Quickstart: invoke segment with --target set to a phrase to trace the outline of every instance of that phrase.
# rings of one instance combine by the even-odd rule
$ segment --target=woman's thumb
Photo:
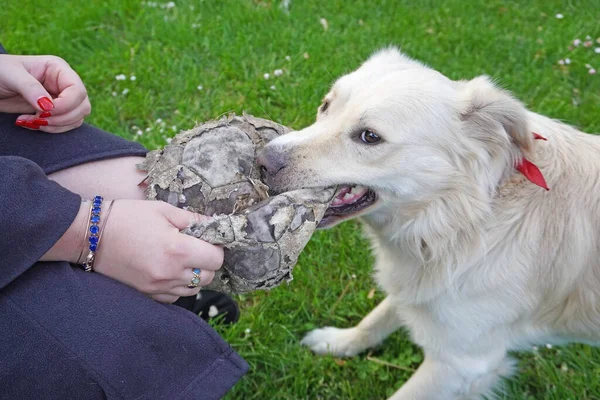
[[[49,111],[53,109],[54,105],[52,101],[52,98],[40,82],[36,79],[25,69],[17,68],[13,73],[12,79],[13,85],[13,90],[21,94],[22,97],[34,108],[39,111]]]

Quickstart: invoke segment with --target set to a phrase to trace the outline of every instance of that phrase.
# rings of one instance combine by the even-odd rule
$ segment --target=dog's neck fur
[[[401,276],[389,283],[395,286],[401,285],[403,290],[393,292],[400,293],[408,303],[423,303],[444,292],[453,290],[462,266],[468,264],[469,258],[475,257],[482,244],[483,232],[478,228],[490,214],[489,203],[479,198],[468,198],[465,193],[448,193],[447,196],[464,196],[460,201],[448,202],[441,199],[432,202],[414,218],[406,220],[399,214],[375,215],[364,218],[369,236],[373,239],[374,246],[380,247],[383,253],[389,252],[394,254],[394,258],[398,259],[397,271]],[[438,226],[430,226],[429,221],[439,221]],[[400,222],[403,228],[399,230],[393,230]],[[459,207],[449,206],[458,203]],[[439,215],[447,218],[440,219]]]

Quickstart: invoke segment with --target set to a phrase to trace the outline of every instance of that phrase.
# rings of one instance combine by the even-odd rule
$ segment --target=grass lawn
[[[79,72],[87,86],[94,109],[88,121],[127,138],[138,140],[150,148],[162,146],[176,131],[229,112],[245,112],[298,128],[310,124],[322,96],[336,77],[357,67],[373,50],[389,44],[401,45],[404,51],[456,80],[488,73],[513,92],[533,110],[566,121],[588,132],[600,132],[600,56],[593,50],[600,47],[600,5],[597,0],[573,1],[546,0],[520,1],[296,0],[287,1],[231,0],[179,0],[174,3],[121,0],[96,1],[66,0],[40,1],[4,0],[0,8],[0,39],[10,52],[25,54],[55,54],[63,57]],[[332,230],[317,233],[302,256],[290,286],[240,297],[243,314],[237,326],[217,329],[251,365],[251,371],[227,397],[233,399],[381,399],[392,394],[419,364],[423,355],[400,331],[371,353],[346,360],[315,356],[297,343],[308,330],[325,325],[352,327],[383,298],[371,278],[371,257],[358,225],[350,222]],[[600,350],[581,345],[550,349],[541,343],[538,351],[519,356],[521,373],[507,384],[506,399],[582,400],[600,398]],[[594,45],[569,48],[575,38],[585,41],[588,34]],[[590,74],[586,63],[599,70],[598,74]],[[274,69],[283,69],[283,75],[274,77]],[[326,18],[328,29],[319,21]]]

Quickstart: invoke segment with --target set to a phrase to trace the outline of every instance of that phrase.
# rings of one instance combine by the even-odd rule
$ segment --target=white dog
[[[273,140],[259,156],[266,182],[275,190],[342,185],[338,195],[321,223],[324,228],[353,217],[362,217],[376,255],[375,278],[388,297],[356,326],[347,329],[328,327],[311,331],[301,342],[317,353],[351,357],[377,344],[401,326],[407,327],[414,341],[424,349],[425,359],[414,375],[391,398],[404,400],[478,399],[491,394],[501,378],[509,375],[513,365],[506,352],[527,349],[537,343],[564,343],[570,341],[599,343],[600,331],[600,139],[530,111],[485,76],[462,82],[452,80],[391,48],[376,53],[356,71],[339,79],[325,98],[313,125]]]

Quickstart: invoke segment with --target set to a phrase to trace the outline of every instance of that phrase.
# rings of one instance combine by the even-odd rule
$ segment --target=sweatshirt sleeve
[[[81,198],[48,178],[38,165],[26,158],[11,156],[0,156],[0,290],[37,262],[63,235],[75,219],[80,208]]]

